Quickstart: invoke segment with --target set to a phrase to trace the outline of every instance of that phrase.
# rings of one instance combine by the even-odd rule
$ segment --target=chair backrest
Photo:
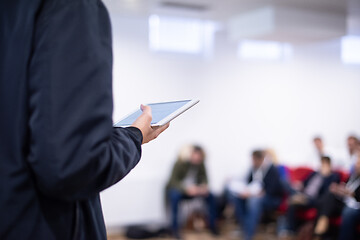
[[[308,167],[299,167],[295,168],[291,168],[289,172],[290,173],[289,176],[290,176],[289,178],[291,182],[300,181],[304,181],[310,174],[314,172],[314,170]]]
[[[339,175],[341,183],[342,182],[346,182],[350,176],[350,173],[348,172],[343,171],[339,170],[335,170],[337,171],[333,171]]]

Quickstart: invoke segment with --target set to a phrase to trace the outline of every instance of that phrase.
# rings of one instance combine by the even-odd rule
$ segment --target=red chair
[[[350,175],[350,174],[349,172],[345,172],[340,170],[337,170],[334,172],[338,174],[340,178],[340,182],[345,182],[349,179]]]
[[[304,181],[313,171],[312,169],[307,167],[303,167],[291,168],[284,166],[286,169],[290,183],[293,183],[297,181]],[[288,196],[284,196],[282,202],[278,208],[277,211],[279,215],[284,215],[286,212],[288,208]]]
[[[290,183],[293,183],[297,181],[303,181],[313,172],[314,172],[311,168],[305,167],[299,167],[297,168],[287,168],[288,170]],[[298,212],[297,215],[301,220],[308,221],[314,220],[317,216],[317,210],[314,208],[312,208],[307,210]],[[282,215],[286,213],[288,207],[287,200],[287,196],[285,196],[281,204],[278,209],[278,212]],[[341,225],[342,219],[341,221],[341,216],[337,217],[330,218],[330,225],[335,227],[339,227]],[[346,182],[348,179],[350,175],[349,173],[341,171],[334,171],[339,174],[341,183],[342,182]],[[360,232],[360,224],[358,227],[358,231]]]
[[[306,167],[296,167],[298,168],[290,169],[289,174],[291,184],[297,181],[304,181],[310,174],[314,172],[314,170],[310,168]]]
[[[311,208],[303,211],[299,211],[297,214],[297,217],[302,220],[306,221],[310,221],[315,219],[317,215],[317,209],[315,208]]]
[[[291,177],[291,182],[293,183],[297,181],[304,181],[308,176],[314,172],[314,170],[308,167],[300,167],[293,169],[290,175]],[[307,210],[298,212],[297,215],[301,220],[303,220],[307,221],[315,219],[317,214],[317,210],[314,208],[312,208]]]
[[[307,221],[314,220],[317,216],[317,211],[315,208],[311,208],[311,209],[306,210],[298,213],[297,216],[301,219]],[[347,180],[349,177],[349,173],[348,173],[341,171],[335,171],[340,177],[340,181],[343,182],[347,181]],[[337,217],[330,218],[330,224],[337,227],[340,226],[341,222],[341,216]]]

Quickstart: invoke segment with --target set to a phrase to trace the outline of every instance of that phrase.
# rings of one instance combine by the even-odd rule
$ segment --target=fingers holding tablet
[[[154,139],[169,127],[169,122],[183,113],[192,107],[200,101],[198,100],[183,100],[181,101],[165,102],[146,104],[148,105],[141,105],[140,109],[139,109],[125,117],[121,120],[114,124],[114,127],[126,127],[131,126],[136,127],[142,131],[143,137],[143,144],[148,142]]]
[[[143,144],[147,143],[156,138],[164,131],[169,127],[169,122],[165,125],[152,127],[151,124],[152,118],[152,114],[151,107],[149,106],[141,105],[141,109],[142,113],[135,121],[131,126],[138,128],[142,133],[143,137]]]
[[[151,115],[152,117],[151,126],[161,126],[165,125],[192,107],[200,101],[198,100],[184,100],[180,101],[164,102],[156,103],[152,103],[145,105],[147,106],[142,105],[141,108],[132,113],[125,117],[121,120],[114,124],[114,127],[124,127],[131,126],[141,114],[145,111],[147,112],[148,107],[152,108],[151,109]]]

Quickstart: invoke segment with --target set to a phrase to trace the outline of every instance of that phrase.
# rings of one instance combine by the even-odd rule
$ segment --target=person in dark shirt
[[[321,239],[328,230],[330,225],[330,217],[337,217],[341,215],[342,221],[338,240],[348,240],[357,239],[357,227],[360,220],[360,152],[358,149],[357,156],[357,160],[354,167],[354,170],[350,176],[346,184],[344,183],[334,183],[330,186],[330,190],[321,202],[318,208],[318,216],[315,227],[314,232],[316,236],[316,239]]]
[[[321,203],[324,196],[328,191],[330,184],[340,181],[338,174],[332,172],[331,162],[330,158],[326,156],[322,156],[320,170],[316,172],[311,173],[304,181],[299,183],[293,191],[289,199],[289,206],[286,213],[286,217],[285,226],[281,226],[280,236],[285,239],[294,234],[296,230],[298,220],[296,216],[297,212],[301,210],[302,211],[312,208],[318,207]]]
[[[212,233],[216,235],[218,234],[215,222],[216,220],[216,207],[215,198],[209,190],[206,170],[204,162],[205,160],[205,151],[199,146],[186,146],[181,152],[178,159],[173,168],[171,176],[166,188],[166,192],[171,210],[171,226],[172,232],[175,238],[181,238],[178,222],[178,215],[179,203],[184,200],[196,198],[200,198],[205,200],[208,208],[209,222],[209,226]]]
[[[143,113],[130,128],[112,128],[112,53],[111,28],[107,10],[100,0],[1,0],[0,5],[0,173],[0,240],[28,240],[106,239],[106,232],[100,202],[99,193],[123,178],[136,166],[141,156],[141,145],[157,137],[167,126],[156,129],[151,129],[151,108],[142,106]]]
[[[240,193],[235,193],[230,190],[228,194],[229,198],[229,201],[233,203],[235,207],[235,214],[239,223],[243,226],[245,240],[249,240],[252,239],[261,216],[266,211],[272,211],[279,207],[284,193],[279,173],[276,167],[272,163],[271,161],[265,161],[265,154],[262,150],[257,150],[252,153],[252,161],[253,165],[247,178],[247,182],[249,187],[249,191],[243,191]],[[255,189],[257,190],[250,190]]]

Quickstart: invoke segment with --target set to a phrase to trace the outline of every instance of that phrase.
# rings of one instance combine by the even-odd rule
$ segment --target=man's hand
[[[194,197],[198,195],[199,195],[199,188],[197,186],[193,185],[191,186],[190,186],[185,189],[185,193],[190,196]]]
[[[292,186],[294,190],[299,191],[303,190],[304,186],[302,182],[300,181],[295,181],[292,185]]]
[[[250,192],[246,191],[247,192],[240,193],[239,196],[241,199],[247,199],[251,197],[251,196]]]
[[[338,184],[336,183],[331,183],[330,188],[329,186],[329,191],[334,194],[336,194],[337,188],[338,188]]]
[[[353,192],[350,191],[346,188],[346,184],[345,183],[341,183],[339,184],[334,183],[330,185],[330,192],[331,192],[336,195],[344,197],[351,196],[353,196]]]
[[[207,185],[205,184],[203,184],[199,186],[199,194],[203,196],[207,196],[209,194],[209,190]]]
[[[308,199],[305,194],[301,193],[300,193],[293,195],[290,199],[290,203],[293,204],[301,204],[299,205],[306,204],[308,201]]]
[[[141,105],[141,109],[143,113],[138,117],[132,125],[132,126],[137,128],[142,132],[143,138],[143,144],[147,143],[153,140],[158,137],[161,133],[169,127],[169,123],[163,126],[157,127],[151,127],[152,115],[151,111],[151,107],[143,105]]]

